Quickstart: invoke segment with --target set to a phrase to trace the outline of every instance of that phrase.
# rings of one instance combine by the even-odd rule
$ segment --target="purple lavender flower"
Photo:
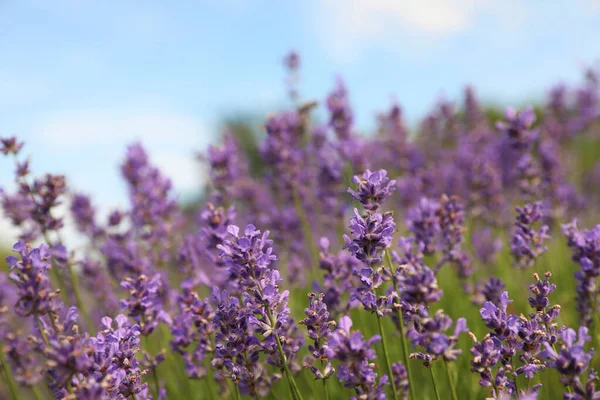
[[[363,217],[359,214],[357,209],[354,209],[354,215],[350,220],[350,227],[352,238],[344,234],[345,248],[358,259],[364,262],[367,266],[372,267],[382,263],[384,250],[389,247],[395,231],[396,227],[392,214],[388,212],[383,214],[377,213],[372,213]]]
[[[395,189],[396,180],[390,180],[387,176],[387,171],[382,169],[378,171],[372,172],[370,170],[366,170],[362,176],[356,175],[353,177],[352,182],[358,185],[356,192],[350,188],[348,190],[352,197],[361,203],[368,212],[373,212],[378,210],[380,206],[391,194]]]
[[[470,334],[475,342],[471,352],[473,358],[471,362],[471,371],[479,373],[480,377],[479,384],[484,387],[494,387],[494,391],[505,389],[509,383],[504,379],[504,371],[502,367],[497,369],[496,377],[494,377],[494,369],[502,358],[502,342],[497,336],[486,335],[481,342],[478,342],[475,336]],[[511,392],[509,387],[509,394]]]
[[[395,386],[403,400],[407,400],[410,389],[410,383],[408,377],[407,371],[402,362],[397,362],[392,365],[392,378],[394,381]]]
[[[511,252],[515,261],[516,266],[523,268],[527,268],[532,266],[540,255],[547,251],[547,247],[544,245],[544,241],[550,238],[548,232],[550,228],[546,225],[541,226],[537,231],[533,225],[541,221],[544,216],[541,202],[537,202],[532,204],[526,204],[523,208],[517,207],[517,216],[514,230],[511,241]]]
[[[443,255],[442,259],[436,267],[437,271],[445,262],[450,262],[457,271],[460,278],[467,278],[473,274],[474,270],[471,258],[468,253],[462,249],[462,244],[464,240],[463,234],[466,231],[464,210],[462,205],[457,197],[453,196],[449,198],[446,195],[442,195],[437,213],[441,233],[439,243],[442,249]]]
[[[546,355],[548,358],[547,364],[558,371],[561,375],[561,382],[566,386],[572,388],[576,394],[585,394],[586,391],[580,379],[581,376],[587,369],[594,353],[593,349],[585,352],[585,343],[592,339],[588,334],[588,328],[583,326],[579,328],[577,333],[572,329],[567,329],[561,333],[561,348],[556,352],[553,347],[546,343]],[[585,396],[578,397],[570,396],[565,392],[565,398],[577,399]]]
[[[187,287],[182,287],[182,293],[178,295],[178,302],[180,315],[174,319],[171,329],[173,339],[171,343],[173,350],[182,355],[185,362],[185,372],[192,378],[202,378],[206,375],[207,369],[203,362],[208,354],[214,350],[210,341],[210,337],[214,330],[213,320],[214,313],[207,299],[201,300],[198,295]],[[189,346],[194,348],[190,353],[188,350]]]
[[[421,198],[420,203],[408,211],[406,218],[407,225],[416,238],[417,242],[424,243],[423,253],[429,255],[435,252],[437,244],[437,237],[440,231],[439,218],[438,220],[437,214],[440,207],[439,203],[434,200],[426,198]]]
[[[326,304],[323,302],[324,294],[309,293],[309,306],[305,310],[306,318],[298,323],[305,325],[307,329],[309,338],[313,341],[313,345],[308,346],[309,351],[312,358],[304,362],[303,366],[310,369],[315,376],[315,379],[328,379],[335,371],[330,362],[327,352],[327,342],[331,335],[331,327],[335,325],[335,321],[330,321]],[[322,364],[319,366],[315,365],[317,360]]]
[[[403,252],[403,257],[394,256],[399,265],[395,279],[399,280],[398,281],[401,302],[416,306],[422,305],[425,306],[439,301],[442,295],[442,291],[439,286],[434,272],[422,263],[422,255],[423,243],[415,244],[413,238],[408,239],[400,238],[399,245]]]
[[[216,192],[216,200],[219,202],[231,201],[232,197],[237,196],[237,184],[247,171],[247,166],[240,150],[240,145],[235,137],[230,134],[225,134],[222,140],[222,144],[220,147],[214,146],[210,146],[206,157],[210,170],[209,174],[211,182]]]
[[[484,303],[483,307],[480,310],[480,314],[487,327],[493,331],[493,335],[499,338],[503,341],[516,335],[518,331],[518,318],[514,315],[507,314],[507,306],[513,300],[509,300],[508,293],[505,291],[500,294],[498,306],[489,301]]]
[[[66,321],[62,323],[62,327],[66,328],[64,332],[55,332],[49,336],[49,346],[45,347],[43,351],[44,355],[48,361],[49,369],[47,374],[50,379],[49,387],[57,393],[61,393],[61,397],[67,395],[66,386],[71,384],[71,379],[78,374],[87,374],[94,365],[93,354],[93,346],[88,337],[79,335],[75,322],[78,318],[75,307],[71,307],[66,315]]]
[[[536,159],[534,159],[529,153],[525,153],[518,161],[516,167],[516,172],[518,179],[518,185],[521,192],[527,199],[533,198],[539,195],[541,191],[542,181],[540,168]]]
[[[15,307],[16,313],[21,316],[38,315],[46,315],[47,313],[56,311],[57,306],[55,300],[58,293],[52,290],[50,280],[48,276],[48,271],[51,267],[49,260],[50,255],[48,247],[43,244],[38,248],[34,248],[20,241],[13,246],[13,251],[19,254],[21,259],[20,262],[15,256],[8,256],[6,260],[11,271],[9,277],[13,283],[17,286],[19,298]]]
[[[354,287],[358,285],[354,272],[365,266],[362,263],[346,251],[340,251],[337,255],[329,254],[329,240],[323,236],[320,241],[320,269],[325,271],[322,283],[314,282],[314,290],[324,293],[323,301],[327,306],[328,311],[332,317],[347,313],[350,308],[354,307],[356,302],[348,301],[344,297],[344,293],[350,293]]]
[[[536,116],[532,108],[526,108],[520,112],[510,107],[506,109],[505,116],[506,122],[497,122],[496,127],[502,132],[508,135],[512,147],[520,150],[528,148],[531,143],[536,137],[537,131],[530,129],[536,120]]]
[[[76,194],[72,200],[70,209],[76,224],[77,228],[79,231],[92,237],[96,237],[102,234],[102,229],[96,224],[95,217],[95,211],[92,205],[89,197],[81,194]]]
[[[165,288],[165,284],[161,275],[157,274],[151,277],[142,274],[137,279],[127,278],[121,282],[121,287],[128,292],[128,297],[122,300],[120,304],[122,308],[127,310],[130,316],[139,324],[142,335],[146,336],[153,332],[159,322],[171,325],[172,321],[171,317],[164,308],[161,296]]]
[[[130,217],[135,228],[155,240],[166,241],[167,236],[174,231],[177,221],[177,205],[172,193],[172,184],[170,180],[161,174],[160,170],[151,164],[148,156],[141,144],[134,144],[128,148],[125,161],[121,166],[121,171],[128,184],[130,201],[132,206]]]
[[[278,259],[273,253],[272,245],[274,241],[268,239],[269,231],[261,232],[253,225],[246,225],[244,232],[244,236],[240,236],[240,228],[234,225],[231,225],[226,229],[232,239],[225,239],[222,244],[216,246],[221,251],[220,255],[229,267],[229,272],[232,279],[238,279],[242,287],[254,285],[264,279],[267,272],[271,267],[271,263]]]
[[[472,243],[477,257],[484,266],[495,263],[497,258],[498,253],[502,250],[503,244],[502,240],[499,238],[494,238],[492,235],[492,231],[488,227],[474,232],[472,239]]]
[[[412,340],[414,346],[421,346],[424,352],[413,353],[409,357],[420,359],[428,366],[434,361],[441,358],[445,361],[454,361],[463,352],[459,349],[455,348],[457,344],[459,335],[468,332],[466,324],[466,319],[460,318],[457,320],[453,334],[449,336],[445,333],[452,325],[452,319],[444,314],[442,310],[438,310],[432,317],[421,319],[416,326],[409,329],[407,336]]]
[[[388,379],[387,375],[383,375],[378,382],[374,368],[375,366],[369,361],[376,358],[375,352],[371,346],[380,339],[379,334],[365,341],[362,334],[358,331],[351,332],[352,320],[347,316],[343,316],[338,323],[338,328],[332,333],[330,338],[327,343],[329,357],[339,360],[341,363],[338,368],[337,377],[346,387],[353,388],[359,398],[365,398],[377,400],[384,400],[386,396],[383,386],[388,384]]]
[[[597,304],[598,293],[597,278],[600,274],[600,224],[590,230],[579,230],[577,227],[577,220],[573,220],[571,223],[562,226],[563,234],[567,237],[569,246],[573,252],[572,260],[580,264],[580,270],[575,273],[577,284],[576,308],[580,315],[580,323],[587,326],[591,326],[594,313],[598,311],[593,307]]]
[[[338,138],[342,140],[348,139],[351,135],[351,129],[353,122],[353,113],[351,108],[350,108],[348,96],[346,88],[342,80],[338,80],[335,88],[327,98],[326,104],[330,115],[330,124],[333,128]]]
[[[283,61],[284,65],[288,72],[289,76],[287,80],[289,95],[292,100],[296,100],[298,96],[296,86],[298,82],[298,73],[300,66],[300,57],[297,52],[292,50],[284,57]]]
[[[140,367],[136,354],[139,350],[140,334],[139,326],[130,324],[125,316],[121,314],[115,318],[116,328],[114,326],[113,319],[105,316],[102,320],[104,329],[90,339],[93,349],[94,362],[93,367],[85,381],[81,385],[83,391],[90,387],[98,390],[94,382],[100,382],[111,398],[126,398],[139,395],[142,399],[147,392],[147,384],[142,382],[142,376],[145,372]]]
[[[9,137],[5,138],[0,138],[0,145],[1,143],[0,152],[6,155],[17,155],[20,151],[24,145],[24,143],[18,141],[16,137]]]
[[[257,337],[253,335],[249,325],[249,314],[247,309],[242,308],[238,299],[234,297],[230,297],[227,292],[214,287],[212,297],[217,305],[213,321],[216,327],[215,340],[215,352],[211,364],[225,376],[238,384],[241,390],[255,396],[268,392],[270,383],[262,372],[262,365],[259,361],[260,353],[260,342]]]
[[[551,273],[545,273],[545,280],[542,281],[536,273],[533,274],[535,280],[536,280],[535,284],[530,285],[529,289],[536,297],[528,297],[528,299],[530,306],[540,312],[550,305],[549,304],[548,295],[556,290],[556,284],[550,284],[549,280]]]
[[[486,301],[488,301],[492,303],[498,307],[501,306],[501,296],[505,291],[505,286],[504,282],[500,279],[492,276],[489,281],[485,283],[484,290],[483,288],[482,293]]]

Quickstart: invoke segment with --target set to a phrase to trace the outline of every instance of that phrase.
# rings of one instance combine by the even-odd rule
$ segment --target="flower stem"
[[[43,328],[39,315],[36,314],[35,317],[38,328],[46,346],[50,346],[49,342]]]
[[[280,358],[283,365],[285,375],[286,375],[288,382],[291,385],[290,388],[294,399],[303,400],[297,385],[292,374],[291,373],[288,367],[287,362],[280,339],[277,333],[274,332]],[[267,307],[267,312],[273,326],[275,326],[275,322],[271,312]]]
[[[32,389],[32,393],[33,391],[36,400],[43,400],[43,396],[42,395],[39,388],[37,386],[33,386]]]
[[[303,400],[302,396],[295,381],[293,376],[290,371],[287,364],[287,359],[283,350],[280,338],[276,331],[272,333],[275,337],[277,346],[280,359],[281,359],[283,370],[287,378],[290,389],[291,394],[293,399]],[[274,330],[276,326],[276,322],[272,312],[268,304],[263,305],[270,323]],[[263,292],[261,284],[259,280],[257,280],[253,270],[252,272],[252,276],[257,285],[257,289],[262,299],[263,296]]]
[[[400,327],[400,337],[401,345],[403,352],[403,362],[406,369],[409,383],[409,395],[412,400],[415,399],[413,391],[415,387],[413,384],[412,373],[411,368],[409,362],[409,358],[408,347],[404,331],[404,324],[402,312],[399,307],[397,310],[397,315]],[[386,249],[385,252],[386,259],[392,275],[392,279],[394,291],[399,295],[398,286],[397,281],[394,275],[393,265],[389,249]]]
[[[323,385],[324,390],[325,400],[329,400],[329,394],[327,384],[327,379],[322,379]],[[321,365],[322,369],[324,365],[324,361],[322,360],[321,360]]]
[[[234,387],[235,399],[237,400],[241,400],[241,397],[238,384],[234,382]]]
[[[152,366],[152,371],[154,387],[156,392],[157,397],[159,394],[160,389],[159,386],[159,382],[157,374],[156,367]],[[146,336],[143,336],[145,350],[146,352],[150,353],[149,335],[144,335]]]
[[[12,398],[16,400],[20,399],[19,391],[15,382],[13,376],[6,359],[4,352],[4,346],[0,341],[0,364],[6,378]]]
[[[428,370],[429,368],[430,372],[432,383],[436,397],[437,400],[440,400],[440,397],[436,383],[433,368],[433,364],[431,365],[429,365]]]
[[[448,361],[444,360],[446,372],[450,387],[453,400],[457,400],[457,396],[453,378],[450,369],[451,365]]]
[[[398,399],[397,391],[394,380],[392,375],[391,362],[390,364],[389,354],[387,348],[385,332],[382,325],[381,321],[381,317],[377,314],[377,321],[380,334],[382,340],[382,344],[384,355],[384,357],[389,376],[392,390],[393,398]]]
[[[82,298],[77,278],[73,270],[73,266],[69,263],[67,267],[77,304],[80,312],[83,316],[87,329],[91,336],[95,335],[94,326],[91,320],[89,315],[86,311],[85,305]]]
[[[292,193],[295,208],[299,217],[303,228],[304,234],[304,238],[307,243],[309,247],[312,259],[312,270],[318,275],[319,263],[319,252],[314,240],[312,233],[312,229],[305,210],[300,198],[297,193],[293,188]]]

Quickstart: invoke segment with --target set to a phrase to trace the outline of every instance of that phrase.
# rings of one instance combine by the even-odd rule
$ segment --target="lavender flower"
[[[1,143],[0,152],[6,155],[17,155],[20,151],[24,145],[24,143],[18,141],[16,137],[9,137],[5,138],[0,138],[0,145]]]
[[[130,324],[125,316],[120,314],[114,320],[108,317],[101,319],[104,329],[90,339],[93,349],[94,363],[89,375],[81,385],[84,392],[92,389],[99,391],[95,382],[99,382],[111,397],[124,398],[135,396],[143,397],[147,392],[147,384],[142,382],[142,377],[145,372],[140,366],[135,354],[139,351],[140,333],[139,326]],[[116,321],[116,328],[113,326]]]
[[[323,301],[327,306],[328,312],[333,316],[338,316],[345,313],[351,308],[355,306],[355,302],[349,301],[343,297],[345,293],[350,293],[354,287],[358,286],[354,272],[359,270],[365,266],[352,255],[345,251],[340,251],[337,255],[329,254],[329,240],[323,236],[320,241],[320,269],[325,271],[322,284],[317,282],[314,283],[314,290],[324,293]]]
[[[536,137],[537,132],[530,129],[537,119],[532,108],[528,108],[521,111],[520,112],[512,108],[507,108],[505,114],[506,122],[499,122],[495,125],[500,131],[506,133],[510,140],[511,146],[516,149],[526,149]]]
[[[511,252],[517,266],[521,268],[527,268],[532,266],[540,255],[547,251],[547,247],[544,245],[544,241],[550,238],[548,232],[550,228],[546,225],[541,226],[537,231],[533,225],[540,222],[544,216],[541,202],[537,202],[532,204],[526,204],[523,208],[519,207],[516,208],[518,214],[516,219],[515,226],[511,241]]]
[[[392,365],[392,378],[394,381],[395,386],[404,400],[407,400],[410,389],[410,383],[408,377],[407,370],[401,362],[397,362]]]
[[[212,296],[217,305],[214,318],[214,322],[217,329],[215,336],[215,355],[212,361],[212,366],[218,370],[224,375],[240,385],[242,390],[255,396],[265,390],[269,383],[264,381],[261,364],[257,362],[260,355],[260,342],[251,332],[248,322],[248,311],[242,308],[238,299],[234,297],[230,297],[226,291],[221,291],[215,287]]]
[[[350,226],[352,238],[344,234],[344,248],[349,250],[351,254],[368,266],[373,267],[382,263],[384,250],[388,247],[391,242],[396,226],[391,213],[386,213],[382,214],[376,213],[369,214],[363,218],[359,213],[357,209],[354,209],[354,215],[350,220]]]
[[[128,297],[120,301],[122,308],[128,310],[129,315],[139,324],[142,335],[146,336],[153,332],[160,322],[171,325],[172,321],[171,317],[165,310],[162,303],[161,292],[164,291],[164,283],[161,274],[155,274],[152,278],[142,274],[137,279],[127,278],[121,282],[121,287],[128,292]]]
[[[51,267],[49,260],[50,255],[48,247],[43,244],[38,248],[34,248],[20,241],[13,246],[13,251],[19,253],[21,260],[19,261],[15,256],[8,256],[6,260],[11,270],[9,277],[17,286],[19,299],[18,299],[15,310],[17,314],[22,316],[37,315],[45,315],[50,312],[55,312],[57,308],[55,301],[58,292],[52,290],[48,275],[48,271]]]
[[[338,323],[338,329],[332,333],[331,338],[327,341],[329,357],[339,360],[341,363],[338,368],[337,377],[346,387],[353,388],[358,398],[364,398],[380,400],[384,400],[386,396],[382,386],[389,384],[387,375],[383,375],[378,382],[374,364],[370,363],[370,360],[375,359],[375,353],[371,346],[380,339],[379,335],[375,335],[370,339],[365,341],[362,334],[357,331],[351,332],[352,320],[347,316],[343,316]]]
[[[470,334],[475,343],[471,351],[473,358],[471,362],[471,371],[479,373],[480,377],[479,384],[483,387],[493,387],[492,394],[495,398],[501,398],[506,394],[510,395],[515,392],[515,383],[506,378],[506,368],[502,365],[498,366],[498,362],[502,360],[502,344],[501,340],[494,336],[486,335],[481,342],[478,342],[476,337],[471,333]]]
[[[505,291],[505,286],[504,282],[500,279],[492,276],[489,281],[485,283],[484,289],[481,291],[484,296],[486,301],[490,302],[497,306],[497,307],[501,306],[501,296]]]
[[[439,218],[438,220],[437,214],[440,206],[437,201],[426,198],[421,198],[419,204],[411,209],[407,212],[406,223],[410,230],[414,235],[417,241],[424,244],[423,253],[429,255],[435,252],[437,244],[437,236],[440,231]]]
[[[395,189],[395,185],[396,181],[387,178],[387,170],[382,170],[371,172],[370,170],[366,170],[361,177],[357,175],[353,177],[352,182],[358,185],[357,190],[355,191],[349,188],[348,191],[352,196],[355,199],[361,203],[368,212],[373,212],[378,210],[380,206],[391,194]]]
[[[573,220],[571,223],[562,226],[563,234],[567,237],[569,246],[573,252],[572,260],[580,264],[580,270],[575,273],[577,284],[576,308],[580,315],[580,323],[587,326],[591,326],[594,313],[598,311],[593,307],[597,304],[598,293],[597,278],[600,274],[600,224],[590,230],[579,230],[577,227],[577,220]]]
[[[493,331],[493,335],[499,338],[503,341],[516,335],[518,331],[518,318],[514,315],[507,314],[507,306],[513,300],[509,300],[508,292],[504,291],[499,298],[499,305],[497,306],[491,302],[486,302],[480,310],[480,314],[487,327]]]
[[[171,329],[173,339],[171,342],[172,349],[183,356],[185,363],[185,372],[192,378],[200,379],[206,375],[207,369],[204,363],[205,358],[214,350],[210,341],[210,337],[214,329],[213,321],[214,313],[207,299],[201,300],[198,295],[187,287],[182,287],[182,292],[178,297],[178,303],[180,311],[180,315],[174,319]],[[186,351],[190,347],[194,347],[192,352]]]
[[[407,335],[412,341],[414,346],[422,346],[423,352],[414,353],[409,356],[412,358],[416,358],[423,361],[425,365],[429,365],[434,361],[441,358],[445,361],[454,361],[463,351],[455,348],[457,344],[459,335],[468,332],[466,324],[466,319],[460,318],[457,320],[453,334],[450,336],[444,333],[452,326],[452,319],[444,314],[442,310],[438,310],[432,317],[421,319],[416,327],[410,329]]]
[[[95,211],[92,205],[90,198],[82,194],[78,194],[73,197],[70,209],[75,221],[78,230],[83,233],[91,236],[96,237],[102,234],[102,229],[96,224],[95,217]]]
[[[503,244],[502,240],[499,238],[494,238],[490,229],[485,227],[484,229],[474,232],[472,239],[472,243],[477,257],[484,266],[495,263],[497,258],[498,253],[502,250]]]
[[[580,379],[581,376],[587,369],[594,353],[593,349],[585,352],[585,343],[592,339],[588,334],[588,327],[580,327],[577,333],[572,329],[568,329],[562,332],[561,337],[561,347],[557,352],[548,344],[546,344],[546,354],[549,359],[547,363],[551,367],[557,370],[561,375],[561,381],[566,387],[571,387],[576,394],[585,394],[586,391]],[[567,393],[564,398],[571,398],[575,399],[579,397],[570,397]],[[582,396],[581,398],[587,398]]]
[[[439,301],[442,295],[442,291],[439,286],[434,272],[422,263],[422,255],[423,243],[415,244],[413,238],[409,239],[401,238],[399,244],[404,253],[402,257],[395,257],[399,264],[396,277],[402,302],[413,306],[425,306]]]
[[[315,379],[328,379],[335,371],[330,362],[327,352],[327,342],[332,334],[330,328],[335,325],[335,321],[330,321],[326,304],[323,302],[324,294],[309,293],[309,306],[305,310],[306,318],[299,322],[307,327],[309,338],[313,341],[313,345],[309,345],[308,348],[312,359],[304,362],[303,366],[310,369],[315,376]],[[315,364],[318,359],[321,363],[320,367]]]
[[[326,102],[328,110],[330,114],[330,124],[333,128],[338,138],[342,140],[350,138],[351,132],[351,128],[353,121],[353,113],[350,107],[347,91],[344,83],[340,80],[338,80],[336,87],[329,95]]]
[[[240,236],[239,226],[231,225],[226,229],[232,239],[225,239],[222,244],[216,246],[221,250],[221,256],[229,265],[231,275],[240,277],[242,281],[252,279],[255,281],[260,281],[270,267],[272,262],[278,258],[273,254],[272,241],[268,239],[269,231],[261,232],[253,225],[246,225],[244,232],[244,236]]]

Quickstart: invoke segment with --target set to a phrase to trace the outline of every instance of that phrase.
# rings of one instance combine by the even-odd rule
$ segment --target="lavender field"
[[[0,168],[13,168],[15,184],[0,193],[2,209],[21,237],[0,268],[0,399],[146,400],[151,399],[346,399],[369,400],[558,399],[581,400],[600,399],[600,356],[593,350],[600,347],[599,289],[600,259],[600,74],[591,68],[576,87],[558,86],[549,92],[543,104],[493,113],[479,102],[475,90],[467,88],[462,98],[440,103],[412,130],[406,125],[400,105],[392,104],[378,116],[376,132],[357,134],[349,88],[339,79],[325,99],[302,99],[296,88],[300,58],[293,52],[286,59],[291,108],[275,111],[263,120],[256,150],[243,145],[246,138],[229,131],[199,159],[209,169],[209,180],[202,201],[183,207],[168,177],[157,168],[140,143],[124,148],[120,170],[129,192],[129,205],[100,219],[93,201],[57,174],[32,175],[27,144],[18,137],[2,137]],[[64,224],[73,220],[80,237],[76,245],[66,239]],[[317,109],[326,113],[326,120],[315,117]]]

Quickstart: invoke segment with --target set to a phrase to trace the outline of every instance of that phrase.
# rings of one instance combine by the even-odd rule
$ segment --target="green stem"
[[[152,373],[154,382],[154,386],[157,396],[158,396],[160,390],[159,386],[159,382],[157,374],[156,367],[152,366]],[[149,336],[145,335],[147,336],[143,336],[145,350],[150,354]]]
[[[8,383],[9,389],[11,393],[13,400],[17,400],[20,399],[19,391],[15,382],[13,376],[6,359],[4,352],[4,346],[0,341],[0,365]]]
[[[292,393],[292,399],[303,400],[302,396],[294,379],[291,373],[287,364],[287,359],[284,352],[279,336],[276,332],[272,333],[275,337],[279,355],[282,363],[284,372],[287,378],[291,393]],[[268,305],[264,307],[272,327],[275,328],[276,322],[273,315],[271,310]],[[259,281],[257,280],[253,270],[251,270],[252,276],[256,283],[259,293],[263,298],[263,293],[261,285]]]
[[[33,392],[36,400],[43,400],[43,397],[41,393],[39,388],[37,386],[33,386],[32,389]]]
[[[296,191],[293,188],[292,193],[295,208],[297,213],[299,217],[303,228],[305,241],[307,242],[310,250],[313,264],[312,269],[318,277],[319,263],[319,252],[314,240],[309,220],[303,205]]]
[[[377,321],[380,334],[381,338],[385,361],[390,379],[389,380],[391,384],[392,392],[394,399],[398,399],[397,389],[396,388],[395,383],[393,378],[391,365],[387,348],[385,332],[382,325],[381,321],[381,317],[377,314]]]
[[[50,346],[49,342],[43,328],[39,315],[38,316],[37,313],[35,317],[38,328],[46,346]]]
[[[238,384],[234,382],[234,387],[235,399],[237,400],[241,400],[241,397]]]
[[[60,295],[64,302],[68,302],[68,299],[66,287],[62,279],[60,272],[56,266],[52,265],[51,271],[54,276],[54,277],[58,284],[60,291]]]
[[[433,364],[430,364],[428,368],[430,371],[431,379],[435,394],[437,400],[440,400],[440,397],[436,383],[434,374],[433,369]]]
[[[397,311],[397,317],[399,322],[400,328],[400,337],[401,345],[403,352],[403,362],[406,369],[409,383],[409,395],[412,400],[415,399],[413,390],[414,391],[416,387],[413,385],[412,372],[409,362],[409,358],[408,347],[404,331],[404,324],[402,312],[400,308],[395,311]],[[400,296],[397,281],[394,275],[393,264],[390,253],[389,249],[385,250],[386,259],[392,275],[392,279],[394,291]]]
[[[327,384],[327,379],[322,379],[323,385],[324,390],[325,400],[329,400],[329,394]],[[323,370],[324,363],[323,359],[322,361],[321,359],[321,367]]]
[[[453,378],[452,379],[450,368],[450,364],[448,361],[444,360],[446,372],[450,387],[453,400],[457,400],[457,396]]]
[[[287,362],[280,339],[276,332],[274,333],[278,349],[279,355],[281,359],[284,368],[284,372],[287,378],[289,384],[291,385],[290,390],[294,399],[303,400],[297,385],[287,365]],[[267,312],[273,326],[275,326],[274,319],[271,312],[268,308]]]
[[[86,311],[85,305],[83,301],[78,283],[77,277],[76,277],[71,264],[70,263],[67,267],[69,273],[71,282],[79,310],[82,315],[87,326],[88,331],[92,336],[95,335],[94,326],[91,320],[89,315]]]

